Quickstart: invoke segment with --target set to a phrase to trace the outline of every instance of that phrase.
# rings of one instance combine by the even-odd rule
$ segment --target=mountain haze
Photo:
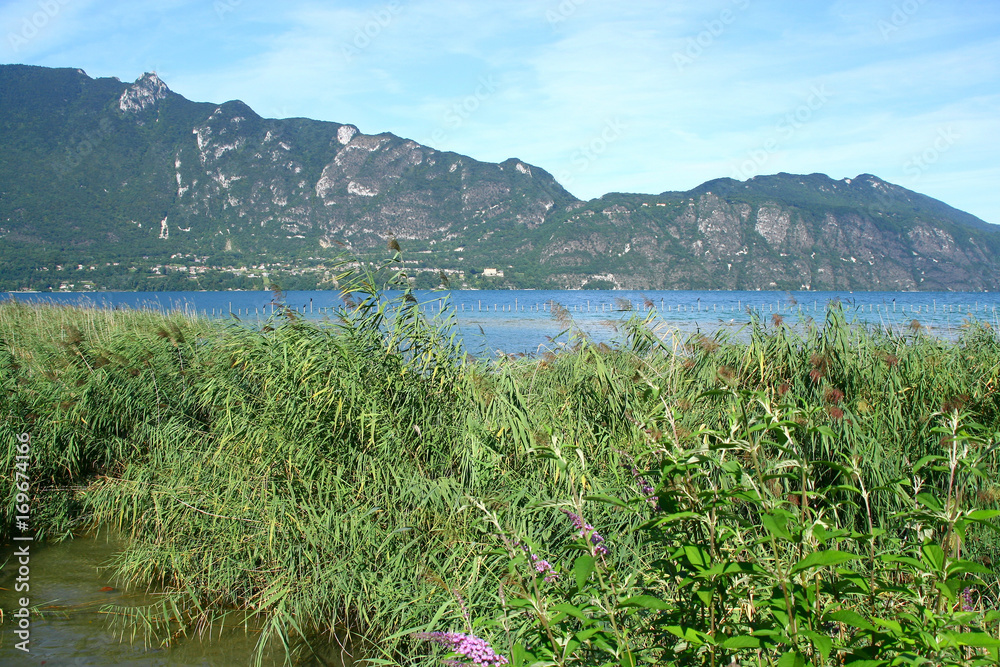
[[[153,73],[131,83],[90,77],[80,70],[4,65],[0,72],[0,289],[210,289],[262,287],[265,274],[286,288],[312,288],[328,282],[336,260],[346,248],[361,258],[382,258],[387,238],[400,241],[408,271],[420,286],[433,286],[444,272],[455,286],[668,289],[919,289],[994,290],[1000,288],[1000,229],[942,203],[868,175],[836,181],[820,174],[762,176],[743,182],[720,178],[689,191],[655,195],[611,194],[585,203],[571,195],[547,171],[513,158],[497,165],[434,149],[388,133],[366,135],[354,125],[301,119],[264,119],[242,102],[196,103],[174,93]]]

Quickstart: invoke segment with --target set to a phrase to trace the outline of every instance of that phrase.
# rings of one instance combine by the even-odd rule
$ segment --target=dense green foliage
[[[995,332],[973,323],[957,343],[941,342],[916,329],[905,336],[853,326],[833,309],[822,326],[753,321],[738,337],[674,339],[650,318],[625,321],[617,345],[593,344],[575,329],[568,313],[554,306],[569,332],[564,347],[536,358],[472,359],[455,339],[448,319],[426,321],[409,295],[387,303],[367,273],[353,279],[336,319],[312,323],[286,310],[262,327],[132,311],[98,311],[8,302],[0,305],[0,437],[9,471],[21,432],[31,435],[32,522],[38,537],[57,538],[96,529],[122,533],[129,545],[113,565],[122,583],[161,590],[160,604],[114,611],[123,633],[167,644],[245,619],[261,633],[261,646],[285,646],[291,661],[330,659],[340,640],[378,664],[430,664],[424,633],[449,630],[481,636],[518,664],[806,664],[890,664],[995,661],[997,586],[991,567],[1000,545],[989,528],[997,503],[996,431],[1000,428],[1000,343]],[[7,531],[17,507],[14,478],[0,479]]]

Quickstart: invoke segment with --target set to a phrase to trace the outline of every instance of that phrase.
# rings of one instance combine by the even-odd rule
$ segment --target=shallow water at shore
[[[131,607],[155,602],[155,594],[120,589],[106,566],[111,557],[124,546],[123,542],[102,536],[95,538],[81,538],[53,544],[30,543],[30,607],[39,611],[31,615],[29,654],[15,647],[21,640],[14,634],[19,600],[27,593],[15,591],[17,560],[8,558],[15,549],[9,545],[0,549],[0,563],[6,563],[0,576],[0,607],[3,611],[3,621],[0,625],[0,665],[32,664],[43,665],[134,665],[142,667],[175,667],[194,665],[243,667],[250,664],[259,635],[240,626],[214,631],[211,637],[189,637],[166,649],[144,646],[141,638],[123,640],[109,629],[107,606]],[[334,657],[325,656],[325,664],[334,667],[347,667],[352,662]],[[263,665],[284,665],[284,654],[271,653]]]

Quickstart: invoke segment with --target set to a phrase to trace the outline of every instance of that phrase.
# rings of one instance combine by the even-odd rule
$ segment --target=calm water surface
[[[996,293],[924,292],[603,291],[504,290],[500,291],[419,291],[415,293],[427,314],[453,313],[462,339],[472,354],[535,352],[556,347],[566,336],[552,340],[563,330],[548,304],[553,301],[566,308],[578,327],[597,340],[608,341],[615,339],[617,325],[632,312],[644,316],[652,314],[662,334],[682,337],[698,332],[710,334],[724,329],[738,333],[749,320],[749,311],[756,311],[766,323],[777,313],[792,325],[811,319],[822,321],[829,303],[840,300],[849,319],[902,330],[916,320],[934,335],[953,339],[970,317],[996,325],[1000,309],[1000,296]],[[106,308],[146,308],[158,310],[177,310],[209,317],[235,317],[248,321],[266,320],[275,310],[271,291],[247,292],[163,292],[11,293],[6,296],[22,300],[91,305]],[[336,291],[293,291],[285,294],[285,303],[310,319],[331,318],[342,303]]]
[[[244,667],[250,663],[259,634],[239,627],[214,631],[211,639],[189,638],[168,649],[144,647],[141,638],[134,643],[126,642],[109,630],[107,613],[103,609],[109,605],[128,607],[156,603],[155,594],[120,589],[105,566],[116,552],[123,548],[123,542],[99,538],[84,538],[53,544],[30,543],[30,604],[42,613],[31,617],[29,654],[17,649],[13,613],[19,607],[18,598],[24,595],[15,591],[16,565],[8,558],[13,550],[10,546],[0,549],[0,563],[6,563],[0,576],[0,607],[3,611],[3,621],[0,625],[0,665],[133,665],[141,667],[167,667],[203,665],[215,667]],[[352,662],[340,660],[334,648],[326,658],[326,664],[332,667],[348,667]],[[283,655],[270,654],[263,665],[283,665]]]

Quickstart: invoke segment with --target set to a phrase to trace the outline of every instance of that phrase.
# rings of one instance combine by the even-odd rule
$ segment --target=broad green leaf
[[[511,652],[512,661],[514,667],[521,667],[535,662],[535,656],[526,650],[522,644],[515,644]]]
[[[627,598],[618,605],[621,607],[635,607],[660,610],[668,610],[672,606],[667,602],[655,597],[647,595],[640,595]]]
[[[916,473],[926,465],[929,463],[936,461],[944,461],[945,457],[937,455],[929,455],[921,458],[912,468],[914,473]]]
[[[552,606],[551,609],[555,610],[585,621],[591,620],[577,607],[569,603],[560,603]]]
[[[955,639],[959,645],[964,646],[980,647],[984,648],[993,647],[1000,647],[1000,639],[985,633],[979,632],[971,632],[967,633],[956,633]]]
[[[918,569],[923,569],[923,564],[918,560],[914,558],[906,556],[898,556],[891,554],[885,554],[877,556],[877,560],[888,563],[899,563],[909,565]]]
[[[860,558],[859,556],[847,552],[836,550],[825,550],[811,553],[796,563],[791,570],[792,574],[815,567],[831,566],[836,565]]]
[[[941,511],[942,506],[936,497],[927,493],[921,493],[916,496],[916,498],[920,503],[929,508],[936,511]]]
[[[676,625],[671,626],[665,626],[663,629],[677,637],[690,643],[699,646],[709,643],[714,643],[709,636],[692,628]]]
[[[593,556],[587,554],[579,557],[575,560],[574,567],[574,574],[578,590],[583,590],[590,576],[593,572],[595,568],[596,562]]]
[[[828,615],[828,618],[853,627],[871,631],[875,631],[875,627],[866,619],[855,611],[849,610],[839,610]]]
[[[903,633],[903,629],[898,621],[891,619],[884,619],[875,617],[877,618],[872,619],[874,623],[886,628],[895,634],[900,635]]]
[[[994,570],[979,563],[964,560],[950,562],[947,568],[947,575],[949,579],[955,576],[969,573],[986,574],[993,574]]]
[[[990,520],[1000,515],[1000,510],[976,510],[967,514],[966,518],[973,521],[981,522]]]
[[[761,648],[761,639],[754,637],[745,635],[741,635],[728,638],[720,644],[722,648],[730,650],[751,649]]]
[[[942,570],[944,565],[945,555],[943,549],[938,545],[933,543],[929,543],[922,546],[921,550],[928,564],[933,568],[938,571]]]
[[[948,580],[935,582],[934,587],[940,591],[944,595],[946,599],[953,603],[956,601],[959,589],[965,586],[967,584],[962,580],[950,579]]]
[[[695,546],[686,546],[683,547],[685,555],[690,563],[694,566],[700,568],[705,568],[709,565],[710,559],[708,553],[702,548]]]
[[[604,495],[591,495],[585,496],[584,500],[598,502],[612,505],[624,508],[630,508],[629,504],[615,497]]]
[[[774,629],[764,628],[753,631],[753,636],[758,637],[766,637],[781,641],[785,636],[784,632]]]
[[[772,514],[763,514],[761,517],[761,522],[768,531],[777,537],[789,541],[792,539],[783,522],[779,522]]]
[[[778,661],[778,667],[805,667],[807,663],[806,662],[805,656],[795,651],[786,652]]]
[[[802,634],[811,640],[815,648],[822,656],[824,660],[828,657],[833,647],[833,640],[828,636],[812,631],[803,631]]]

